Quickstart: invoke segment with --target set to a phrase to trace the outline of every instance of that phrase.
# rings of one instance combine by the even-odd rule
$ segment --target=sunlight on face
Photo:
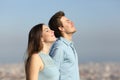
[[[73,22],[66,17],[64,15],[61,19],[61,21],[63,25],[64,32],[70,34],[71,33],[72,35],[75,31],[76,33],[76,29]]]
[[[43,28],[42,37],[44,42],[53,42],[57,39],[56,38],[54,34],[54,30],[53,32],[48,26],[44,25],[43,24]]]

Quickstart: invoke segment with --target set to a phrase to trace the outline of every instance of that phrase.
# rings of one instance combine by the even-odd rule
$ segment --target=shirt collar
[[[60,37],[59,39],[65,43],[65,44],[69,46],[72,45],[73,45],[73,41],[70,41],[64,38],[65,37]]]

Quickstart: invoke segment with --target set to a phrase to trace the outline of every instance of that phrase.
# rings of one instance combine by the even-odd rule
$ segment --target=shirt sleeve
[[[53,59],[55,63],[58,68],[59,70],[60,68],[60,67],[64,59],[64,50],[63,52],[62,48],[55,48],[53,52],[54,56],[53,55]]]

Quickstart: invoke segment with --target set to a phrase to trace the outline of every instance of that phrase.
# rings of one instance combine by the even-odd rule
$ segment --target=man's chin
[[[73,31],[73,33],[77,32],[75,31],[77,30]]]

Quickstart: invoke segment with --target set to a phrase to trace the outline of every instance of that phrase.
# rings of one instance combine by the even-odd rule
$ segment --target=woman
[[[43,24],[39,24],[37,25],[36,25],[30,30],[29,35],[28,41],[27,56],[28,54],[25,64],[26,80],[59,80],[59,72],[52,59],[49,55],[49,51],[52,44],[56,39],[54,35],[54,31],[50,30],[49,27]]]

